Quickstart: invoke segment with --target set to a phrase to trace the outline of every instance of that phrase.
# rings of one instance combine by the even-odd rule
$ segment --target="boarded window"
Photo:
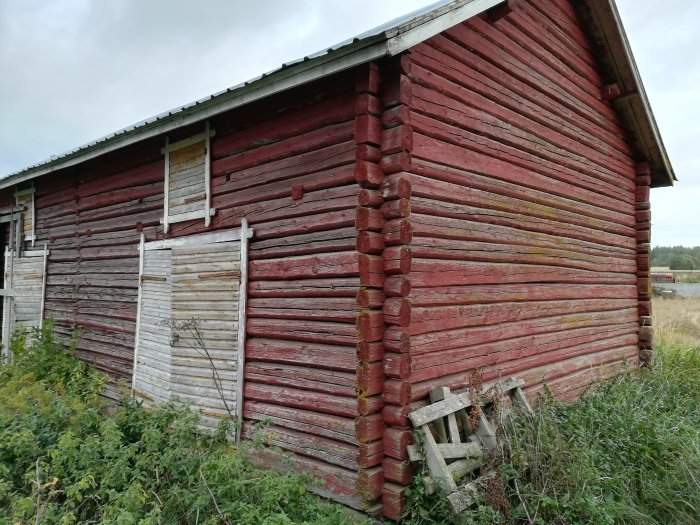
[[[205,220],[205,226],[209,226],[211,217],[215,210],[211,209],[210,166],[210,139],[214,134],[207,124],[205,131],[199,134],[171,144],[166,137],[166,144],[162,151],[165,156],[164,216],[162,220],[166,234],[169,229],[169,225],[178,222],[201,219]]]
[[[241,415],[242,376],[247,248],[247,239],[253,233],[245,226],[240,230],[144,243],[141,252],[141,269],[133,387],[135,395],[154,404],[175,400],[187,403],[202,413],[202,425],[215,429],[221,419],[239,419]]]
[[[41,326],[43,317],[48,251],[46,247],[42,250],[23,251],[21,258],[16,256],[16,251],[5,250],[5,275],[3,292],[2,331],[3,355],[10,358],[9,345],[13,331],[21,326],[30,330]]]
[[[34,194],[34,187],[17,191],[15,194],[17,207],[20,208],[22,237],[26,241],[30,241],[32,246],[34,246],[35,236],[35,217]]]

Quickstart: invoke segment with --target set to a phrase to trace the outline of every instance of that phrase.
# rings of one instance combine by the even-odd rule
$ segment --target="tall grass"
[[[656,300],[653,306],[656,335],[655,360],[649,368],[628,371],[591,389],[572,404],[559,403],[547,395],[541,398],[534,419],[512,421],[504,425],[500,460],[501,486],[484,495],[483,505],[462,518],[463,524],[519,524],[596,525],[629,524],[639,525],[700,524],[700,300]],[[414,483],[407,522],[413,524],[444,523],[450,512],[444,503],[426,496],[419,483]]]

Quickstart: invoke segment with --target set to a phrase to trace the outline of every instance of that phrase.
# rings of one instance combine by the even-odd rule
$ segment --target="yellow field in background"
[[[654,339],[657,344],[663,341],[671,345],[679,344],[684,345],[700,345],[700,298],[674,298],[670,299],[662,298],[654,298],[652,305],[652,319],[654,331]]]

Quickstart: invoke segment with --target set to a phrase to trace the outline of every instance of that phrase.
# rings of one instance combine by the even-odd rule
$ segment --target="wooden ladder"
[[[529,417],[533,412],[521,388],[525,381],[518,378],[510,378],[483,388],[477,400],[469,392],[453,393],[446,387],[434,388],[430,393],[430,405],[417,409],[408,415],[415,429],[422,430],[424,459],[417,445],[408,445],[409,459],[413,462],[425,461],[431,475],[423,480],[429,493],[433,492],[436,485],[446,493],[454,514],[458,514],[475,504],[478,490],[486,485],[489,479],[494,477],[496,473],[488,473],[470,482],[459,484],[461,480],[481,468],[484,464],[486,453],[494,453],[499,447],[494,427],[484,413],[484,409],[489,409],[494,397],[508,395],[512,404]],[[490,400],[481,401],[482,396],[490,395]]]

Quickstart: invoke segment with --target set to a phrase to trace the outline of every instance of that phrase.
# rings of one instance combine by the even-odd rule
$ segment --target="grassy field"
[[[663,346],[695,346],[700,347],[700,298],[685,299],[679,298],[670,299],[654,298],[652,306],[652,315],[655,339]]]

